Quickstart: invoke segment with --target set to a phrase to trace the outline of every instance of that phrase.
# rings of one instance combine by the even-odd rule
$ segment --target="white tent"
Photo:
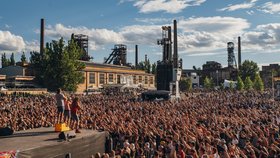
[[[230,84],[232,83],[233,84],[233,88],[236,88],[237,84],[237,81],[226,80],[225,79],[223,84],[225,88],[230,88]]]

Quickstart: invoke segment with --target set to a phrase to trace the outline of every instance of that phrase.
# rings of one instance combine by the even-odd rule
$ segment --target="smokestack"
[[[241,38],[239,35],[238,40],[238,67],[240,70],[241,64]]]
[[[167,52],[168,57],[167,58],[168,62],[171,62],[172,60],[172,39],[171,26],[168,26],[168,39],[170,43],[168,46],[168,54]]]
[[[177,22],[175,19],[173,23],[174,23],[174,29],[173,27],[174,31],[174,39],[173,42],[174,40],[173,46],[174,44],[174,52],[173,56],[174,68],[178,68],[178,52],[177,37]]]
[[[145,64],[147,61],[147,54],[145,54]]]
[[[44,53],[44,27],[45,23],[44,25],[44,19],[41,19],[41,23],[40,38],[40,52],[41,54]]]
[[[138,66],[138,45],[135,45],[135,68],[139,67]]]

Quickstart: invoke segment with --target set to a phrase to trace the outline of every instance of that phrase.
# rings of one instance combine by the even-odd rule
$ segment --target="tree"
[[[22,64],[27,62],[26,57],[24,51],[21,56],[21,60]]]
[[[214,84],[212,79],[210,79],[206,76],[204,80],[204,88],[208,89],[213,88]]]
[[[2,67],[3,68],[9,66],[10,66],[10,59],[7,59],[6,55],[4,52],[1,57]]]
[[[264,89],[264,84],[261,78],[259,73],[258,72],[255,76],[254,81],[254,89],[256,90],[263,91]]]
[[[151,72],[152,74],[156,74],[157,66],[157,64],[155,63],[152,64],[152,68]]]
[[[191,78],[185,78],[181,80],[180,79],[179,88],[180,86],[180,91],[185,91],[183,92],[187,91],[190,91],[192,88],[192,83]]]
[[[140,70],[145,70],[145,65],[143,61],[142,61],[138,63],[138,67],[136,67]]]
[[[41,54],[37,52],[31,52],[31,56],[30,61],[31,65],[35,68],[36,73],[35,74],[37,81],[39,82],[50,90],[56,90],[57,88],[61,88],[67,91],[76,91],[78,84],[83,82],[84,79],[81,71],[85,65],[77,60],[82,56],[82,50],[72,38],[66,47],[62,38],[58,41],[52,41],[51,43],[47,43],[45,53]]]
[[[15,64],[14,53],[12,53],[10,57],[10,64],[8,64],[14,66]]]
[[[145,61],[146,71],[147,73],[151,73],[151,68],[152,68],[150,63],[149,58],[146,63]]]
[[[143,70],[147,73],[151,73],[151,69],[152,67],[149,60],[145,61],[143,61],[139,62],[138,67],[138,69]]]
[[[255,77],[255,74],[259,72],[259,69],[257,63],[253,62],[254,61],[245,60],[242,64],[239,70],[239,75],[241,76],[242,80],[246,80],[245,79],[248,75],[252,81]]]
[[[1,57],[2,68],[6,67],[7,65],[7,61],[6,54],[4,52]]]
[[[47,60],[46,58],[46,54],[40,54],[39,52],[33,51],[31,52],[30,53],[30,65],[34,73],[35,77],[35,81],[40,85],[45,86],[44,83],[44,74],[46,67]],[[48,43],[47,46],[48,48]]]
[[[234,90],[234,85],[233,81],[230,81],[229,85],[229,89],[232,90]]]
[[[253,84],[249,76],[247,76],[244,82],[244,86],[245,90],[251,90],[253,88]]]
[[[240,91],[244,89],[244,84],[240,76],[238,76],[237,81],[237,90],[241,90]]]
[[[224,90],[225,88],[223,83],[221,83],[219,87],[221,89],[219,90]]]

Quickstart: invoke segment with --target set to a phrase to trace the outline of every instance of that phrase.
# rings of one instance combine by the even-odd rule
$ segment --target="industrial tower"
[[[172,40],[171,26],[163,26],[162,29],[162,39],[159,39],[157,42],[158,45],[162,45],[163,50],[161,51],[163,52],[162,61],[158,61],[157,66],[157,90],[165,90],[170,91],[172,95],[175,95],[177,99],[178,98],[180,97],[179,92],[179,81],[181,76],[182,66],[182,62],[181,58],[179,64],[178,55],[177,32],[177,22],[175,19],[173,22],[173,32],[174,30],[173,39],[173,43]],[[173,45],[173,57],[172,54],[172,43]]]

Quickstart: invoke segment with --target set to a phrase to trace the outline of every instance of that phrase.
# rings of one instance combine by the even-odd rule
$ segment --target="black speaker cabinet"
[[[0,128],[0,136],[5,136],[12,135],[14,131],[10,128],[8,127],[4,127],[6,128]]]
[[[173,66],[172,64],[168,64],[162,63],[157,65],[157,90],[164,90],[169,91],[170,89],[170,82],[172,81],[173,75]]]

